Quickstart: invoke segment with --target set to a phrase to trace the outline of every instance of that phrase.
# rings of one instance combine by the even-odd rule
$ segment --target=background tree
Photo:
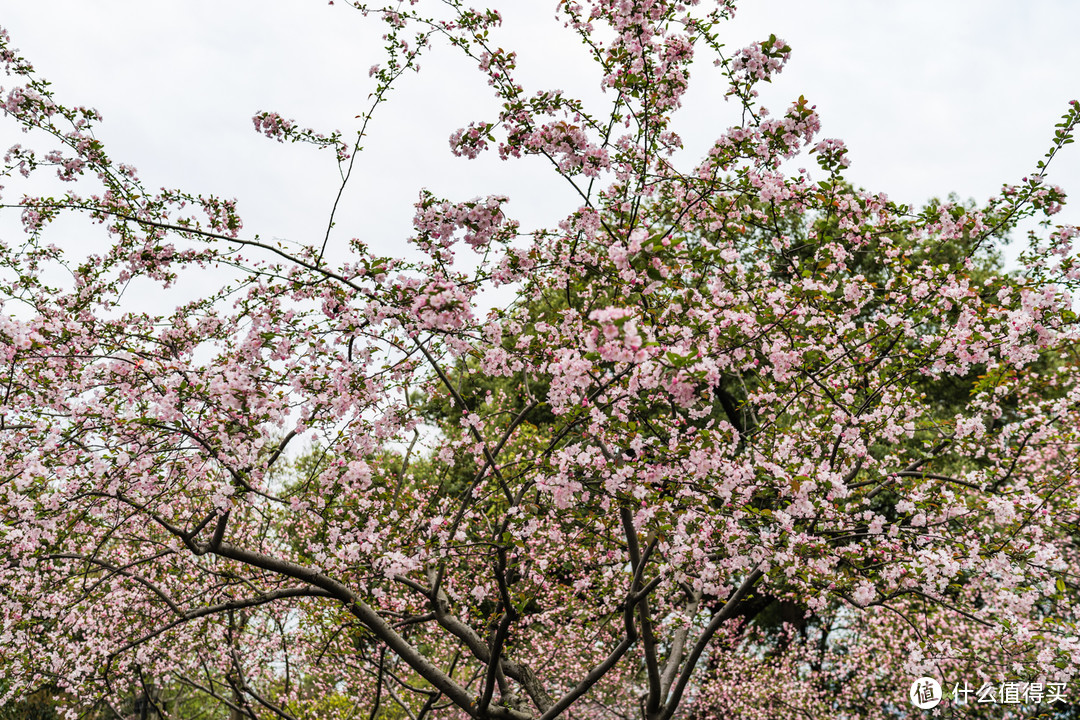
[[[553,90],[528,94],[515,78],[515,56],[492,41],[499,14],[451,2],[375,8],[387,25],[387,49],[371,111],[436,38],[474,59],[503,103],[498,115],[453,134],[455,154],[545,157],[583,202],[558,228],[523,235],[498,196],[456,202],[421,193],[410,240],[420,259],[378,258],[354,240],[347,260],[330,264],[326,238],[298,249],[243,236],[233,202],[176,190],[148,191],[130,167],[113,163],[93,134],[95,111],[63,106],[4,39],[2,61],[20,84],[5,99],[7,114],[53,148],[13,147],[4,173],[54,171],[76,189],[50,196],[30,193],[17,203],[27,237],[1,250],[5,310],[0,331],[8,371],[0,428],[3,458],[0,654],[14,697],[47,684],[92,706],[142,696],[162,716],[182,711],[157,701],[157,687],[199,692],[236,717],[463,717],[548,720],[566,713],[665,720],[676,714],[894,717],[915,674],[1070,682],[1075,671],[1076,368],[1072,226],[1033,237],[1020,275],[996,267],[989,245],[1027,215],[1053,216],[1065,196],[1039,172],[980,208],[937,202],[918,214],[845,183],[843,143],[816,139],[820,120],[804,97],[774,117],[758,107],[755,86],[781,71],[791,49],[775,35],[728,56],[716,35],[731,6],[656,1],[561,3],[558,11],[601,66],[611,102],[601,113]],[[713,57],[745,122],[724,132],[698,167],[677,169],[672,121],[699,53]],[[160,317],[142,311],[127,286],[167,288],[213,264],[234,271],[221,290]],[[53,220],[77,212],[105,225],[114,242],[101,253],[74,259],[44,241]],[[358,146],[262,112],[255,127],[271,137],[332,149],[346,179]],[[1069,142],[1080,112],[1073,102],[1046,158]],[[810,147],[820,170],[787,175],[786,162]],[[513,288],[516,301],[483,313],[484,290]],[[753,663],[753,693],[737,694],[736,671]],[[790,697],[770,692],[780,676],[798,686]]]

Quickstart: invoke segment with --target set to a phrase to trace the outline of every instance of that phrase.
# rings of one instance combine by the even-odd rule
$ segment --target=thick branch
[[[210,542],[209,548],[211,552],[215,552],[220,546],[223,540],[230,513],[231,512],[227,510],[220,516],[216,525],[215,530]]]
[[[293,587],[271,591],[255,597],[228,601],[211,606],[190,610],[184,613],[185,620],[190,620],[231,610],[236,610],[259,606],[278,600],[289,598],[316,597],[333,598],[332,594],[324,590],[308,587]]]
[[[733,616],[739,603],[760,579],[764,573],[758,569],[754,569],[716,615],[712,618],[691,650],[676,683],[673,687],[661,714],[660,720],[666,720],[672,716],[704,650],[721,625]]]
[[[675,634],[663,673],[661,677],[661,696],[666,698],[673,682],[680,663],[682,659],[686,641],[690,630],[690,626],[687,622]],[[686,606],[686,614],[688,618],[693,618],[697,611],[701,596],[701,591],[692,591]]]
[[[490,658],[485,676],[484,686],[479,705],[479,714],[485,714],[493,696],[497,675],[503,674],[499,672],[502,651],[505,641],[508,636],[513,617],[509,608],[504,613],[495,631],[490,651]]]
[[[489,647],[472,627],[462,621],[450,612],[448,599],[440,588],[430,600],[438,622],[442,627],[464,642],[469,651],[482,663],[489,663],[491,659]],[[504,657],[499,660],[497,671],[503,673],[521,684],[537,708],[543,713],[552,706],[553,700],[537,677],[527,665],[519,664]]]
[[[552,720],[568,708],[597,682],[608,673],[636,641],[639,636],[633,621],[633,613],[637,603],[632,600],[633,586],[624,604],[623,613],[625,632],[624,638],[610,655],[590,671],[582,681],[565,695],[556,703],[543,713],[540,720]]]
[[[593,669],[575,688],[565,694],[557,703],[553,705],[541,716],[540,720],[552,720],[557,717],[587,691],[609,671],[617,663],[636,640],[636,636],[627,636],[607,658]]]
[[[646,714],[651,717],[659,709],[661,701],[661,677],[657,657],[656,643],[653,631],[647,595],[643,595],[636,603],[639,615],[648,682],[648,694],[646,702]],[[639,591],[644,568],[644,562],[639,549],[637,534],[631,511],[623,506],[619,512],[627,542],[634,578],[631,588],[631,595]]]
[[[469,692],[437,667],[426,657],[400,635],[374,610],[343,584],[321,573],[286,560],[271,557],[238,547],[228,542],[222,542],[215,554],[271,572],[303,581],[321,589],[345,605],[351,614],[359,620],[415,671],[471,716],[476,717],[476,708]],[[489,715],[517,720],[528,720],[528,716],[502,708],[493,708]]]

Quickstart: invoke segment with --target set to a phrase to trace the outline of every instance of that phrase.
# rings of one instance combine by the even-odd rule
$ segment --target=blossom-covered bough
[[[1076,618],[1078,401],[1073,228],[1049,223],[1065,198],[1042,174],[1080,119],[1073,102],[1035,173],[981,207],[936,202],[918,213],[846,184],[844,144],[817,138],[819,116],[803,97],[775,115],[758,104],[755,86],[780,72],[791,49],[775,36],[728,55],[717,35],[732,6],[658,0],[559,2],[558,13],[602,67],[608,105],[601,113],[562,93],[517,85],[514,54],[496,45],[497,12],[418,1],[358,10],[387,22],[388,60],[371,70],[378,85],[364,123],[421,53],[441,42],[475,59],[503,107],[451,136],[457,155],[542,156],[580,195],[580,207],[555,228],[525,233],[508,215],[508,198],[443,199],[421,192],[410,241],[422,260],[378,257],[353,239],[347,258],[332,221],[299,248],[245,236],[233,201],[175,190],[148,191],[130,166],[114,163],[94,135],[96,111],[63,105],[3,36],[6,123],[31,132],[5,155],[4,213],[20,215],[25,235],[1,246],[3,384],[0,418],[0,705],[44,688],[72,713],[186,717],[209,707],[237,718],[462,717],[543,720],[565,717],[896,717],[913,678],[1070,684],[1080,663]],[[673,123],[696,56],[708,57],[744,122],[723,132],[697,167],[676,168]],[[231,271],[221,290],[157,316],[140,307],[139,292],[163,292],[210,266]],[[264,111],[254,123],[268,137],[332,148],[346,186],[358,147]],[[112,243],[76,257],[47,243],[55,219],[73,214],[103,225]],[[1047,217],[1015,274],[1001,271],[992,244],[1030,216]],[[513,304],[484,313],[481,295],[498,286],[517,292]],[[50,196],[37,191],[53,173],[66,184]],[[789,160],[811,154],[815,171],[792,170]]]

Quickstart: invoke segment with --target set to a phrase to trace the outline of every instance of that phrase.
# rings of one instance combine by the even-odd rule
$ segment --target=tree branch
[[[636,604],[631,601],[633,587],[628,593],[623,610],[625,634],[623,639],[611,654],[589,672],[576,686],[561,697],[558,701],[542,714],[539,720],[553,720],[572,704],[613,668],[622,657],[637,640],[638,634],[633,622],[633,615]]]
[[[661,702],[661,676],[657,658],[656,644],[649,609],[647,593],[635,602],[639,615],[648,683],[648,694],[646,702],[646,714],[651,717],[659,709]],[[631,585],[631,596],[639,591],[645,563],[639,548],[637,534],[631,511],[623,506],[619,512],[627,542],[629,556],[634,573],[634,578]],[[650,545],[650,553],[653,546],[654,540]]]
[[[712,618],[691,650],[676,683],[673,686],[659,720],[668,720],[676,710],[687,685],[701,655],[715,633],[724,622],[734,615],[736,607],[739,603],[760,579],[764,574],[761,570],[755,568],[747,577],[736,591],[726,602],[721,610]]]
[[[682,658],[687,638],[689,634],[690,626],[689,621],[675,633],[671,648],[661,678],[661,696],[666,699]],[[701,591],[691,591],[686,607],[686,615],[691,621],[696,613],[702,595]]]
[[[228,542],[222,542],[215,554],[277,574],[300,580],[323,590],[335,599],[343,603],[351,614],[388,646],[401,659],[426,680],[471,716],[476,716],[476,707],[468,691],[434,665],[427,657],[395,631],[379,614],[342,583],[312,569],[284,560],[241,548]],[[503,708],[491,708],[489,716],[511,720],[530,720],[527,715]]]

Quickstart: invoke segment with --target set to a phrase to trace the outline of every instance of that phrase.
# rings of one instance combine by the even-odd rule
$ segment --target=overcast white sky
[[[238,198],[248,234],[312,241],[321,236],[336,187],[336,168],[329,154],[304,146],[284,146],[256,135],[250,119],[257,110],[272,110],[321,130],[352,130],[372,88],[367,69],[381,59],[380,26],[340,2],[331,8],[324,0],[0,0],[0,23],[41,74],[51,79],[60,102],[95,106],[106,117],[99,133],[115,160],[134,164],[149,187],[168,186]],[[1074,35],[1080,24],[1080,3],[1069,0],[819,0],[743,0],[736,20],[721,31],[730,50],[775,33],[795,48],[787,69],[769,89],[765,103],[777,112],[802,93],[817,106],[823,120],[822,137],[842,137],[849,146],[853,182],[912,204],[952,191],[982,200],[1033,170],[1070,98],[1080,97],[1080,46]],[[456,200],[496,192],[511,196],[510,211],[526,228],[553,224],[577,204],[540,161],[466,160],[450,156],[446,138],[471,120],[493,118],[496,107],[482,78],[450,48],[440,47],[424,61],[421,75],[408,77],[375,120],[339,225],[341,242],[354,235],[387,253],[393,252],[408,234],[413,203],[421,186]],[[599,99],[598,80],[575,39],[552,20],[556,0],[503,0],[503,47],[518,48],[526,90],[556,88]],[[687,144],[687,167],[734,119],[734,106],[720,102],[724,87],[702,62],[678,126]],[[1080,146],[1076,144],[1051,167],[1051,179],[1077,194],[1077,205],[1058,217],[1076,223],[1080,217]],[[0,122],[0,146],[21,141],[12,124]]]

